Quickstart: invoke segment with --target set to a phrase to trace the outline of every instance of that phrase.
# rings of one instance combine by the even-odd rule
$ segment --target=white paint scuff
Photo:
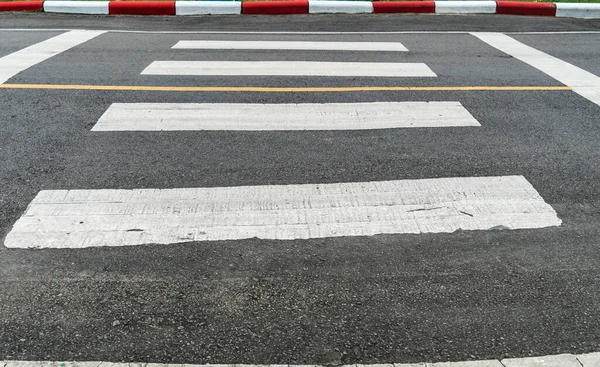
[[[23,71],[58,54],[70,49],[81,44],[106,32],[106,31],[73,30],[51,38],[0,58],[0,83],[4,83],[11,78]]]
[[[112,104],[93,127],[91,131],[156,131],[211,130],[261,131],[266,130],[345,130],[434,127],[480,126],[479,122],[458,102],[376,102],[368,103],[246,104],[224,103],[215,104],[185,103],[120,103]]]
[[[206,76],[210,75],[217,76],[304,76],[377,77],[436,77],[435,73],[426,65],[422,63],[378,63],[342,62],[280,61],[154,61],[140,74],[147,75],[191,75]]]
[[[177,49],[223,49],[264,50],[321,50],[344,51],[386,51],[403,52],[408,51],[402,43],[398,42],[329,42],[321,41],[317,42],[309,41],[221,41],[199,40],[181,40],[172,48]]]
[[[502,33],[482,33],[476,32],[471,34],[495,48],[534,67],[560,82],[572,88],[578,94],[600,106],[600,77],[597,76],[574,65],[526,45]]]
[[[192,241],[239,240],[256,237],[263,239],[284,240],[350,236],[367,236],[381,234],[452,232],[458,230],[473,230],[539,228],[560,225],[561,221],[551,206],[547,204],[527,180],[521,176],[499,176],[346,183],[166,189],[54,190],[40,191],[6,237],[5,246],[11,248],[79,248],[103,246],[127,246],[147,244],[164,244]]]

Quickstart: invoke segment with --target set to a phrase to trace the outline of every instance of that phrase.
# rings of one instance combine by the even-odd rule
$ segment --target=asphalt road
[[[564,223],[560,227],[507,231],[459,231],[454,233],[352,237],[283,241],[258,239],[109,248],[25,250],[0,247],[0,359],[41,360],[90,360],[201,363],[370,363],[466,360],[600,351],[600,107],[571,91],[398,91],[323,93],[181,92],[64,90],[0,88],[0,236],[6,235],[39,190],[210,187],[279,184],[353,182],[447,177],[524,175]],[[96,29],[162,31],[167,33],[108,32],[36,65],[9,79],[10,84],[318,87],[359,86],[562,86],[550,76],[485,44],[469,34],[449,31],[533,32],[600,31],[600,21],[505,16],[374,15],[251,17],[96,17],[43,14],[0,14],[0,57],[63,33],[49,29]],[[113,102],[307,103],[459,100],[480,123],[481,128],[401,129],[346,131],[260,131],[90,132],[91,127]],[[351,54],[352,62],[424,62],[439,76],[435,78],[220,77],[139,75],[154,60],[259,61],[265,60],[348,61],[347,51],[172,50],[172,45],[181,40],[402,41],[409,53],[372,52]],[[600,33],[510,34],[512,38],[600,76]],[[358,32],[350,34],[284,34],[275,32]],[[242,33],[168,33],[175,32],[229,31]]]

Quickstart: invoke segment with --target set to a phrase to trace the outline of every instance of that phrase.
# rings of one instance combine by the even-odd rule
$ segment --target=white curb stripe
[[[154,61],[140,74],[149,75],[193,75],[204,76],[208,75],[219,76],[334,76],[395,77],[436,77],[435,73],[426,65],[422,63],[373,63],[286,61]]]
[[[44,1],[43,7],[44,12],[57,13],[93,14],[103,14],[105,15],[109,13],[109,1]]]
[[[561,225],[561,220],[523,176],[442,178],[433,179],[346,183],[202,188],[115,190],[60,190],[40,191],[6,237],[4,246],[12,248],[78,248],[104,246],[127,246],[147,244],[164,244],[193,241],[235,240],[253,238],[284,240],[384,234],[452,232],[458,230],[473,230],[539,228]]]
[[[373,6],[372,2],[368,1],[355,1],[333,0],[332,1],[326,0],[309,0],[309,13],[373,13]]]
[[[528,46],[502,33],[491,33],[475,32],[471,34],[495,48],[538,69],[560,82],[572,88],[578,94],[600,106],[600,77],[567,62],[547,54],[534,48]]]
[[[600,4],[588,3],[556,3],[556,17],[569,17],[573,18],[596,19],[600,19]]]
[[[230,103],[208,104],[182,103],[134,103],[112,104],[93,127],[91,131],[172,131],[195,130],[233,130],[242,131],[285,130],[345,130],[434,127],[481,126],[473,116],[458,102],[377,102],[373,103],[277,104],[236,104]]]
[[[176,15],[197,15],[220,14],[232,14],[237,15],[241,14],[242,8],[241,1],[175,1],[175,9]]]
[[[0,84],[5,82],[14,76],[30,67],[48,59],[58,54],[83,43],[106,32],[107,31],[97,31],[73,30],[51,38],[0,58]]]
[[[341,367],[509,367],[569,367],[573,366],[578,367],[596,367],[600,366],[600,353],[591,353],[579,355],[566,354],[549,356],[505,359],[501,361],[497,360],[463,361],[464,362],[414,363],[409,364],[399,363],[375,364],[356,364],[344,365]],[[93,362],[76,362],[70,361],[66,362],[38,361],[0,361],[0,365],[6,364],[6,367],[181,367],[181,364],[135,363]],[[286,364],[278,365],[260,364],[262,365],[240,364],[206,364],[202,365],[184,364],[185,367],[325,367],[321,365],[290,365]],[[578,364],[572,364],[574,360]],[[562,364],[555,364],[556,361]]]
[[[477,14],[496,13],[497,2],[493,1],[487,1],[435,1],[435,12],[442,14]]]
[[[204,41],[184,40],[177,43],[172,49],[220,49],[261,50],[322,50],[345,51],[408,51],[404,45],[399,42],[333,42],[291,41]]]

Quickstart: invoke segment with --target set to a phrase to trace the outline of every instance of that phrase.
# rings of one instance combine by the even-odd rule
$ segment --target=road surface
[[[327,364],[455,361],[600,351],[600,67],[600,21],[502,16],[385,15],[217,17],[96,17],[43,14],[0,14],[0,217],[0,359],[200,363]]]

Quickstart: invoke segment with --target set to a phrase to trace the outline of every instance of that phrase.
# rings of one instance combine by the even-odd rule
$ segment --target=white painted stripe
[[[502,33],[484,33],[476,32],[472,34],[493,47],[536,68],[562,83],[572,88],[578,94],[600,106],[600,77],[567,62],[528,46]]]
[[[177,43],[173,48],[176,49],[232,49],[255,50],[322,50],[345,51],[408,51],[405,46],[398,42],[339,42],[305,41],[204,41],[184,40]]]
[[[435,1],[435,12],[443,14],[466,14],[473,13],[477,14],[488,13],[496,13],[496,9],[497,5],[495,1]]]
[[[241,14],[242,5],[240,1],[230,1],[175,1],[176,15],[193,15],[216,14]]]
[[[556,3],[556,17],[569,17],[573,18],[596,19],[600,19],[600,4],[590,3]]]
[[[43,6],[44,12],[65,13],[88,14],[108,14],[109,10],[109,1],[44,1]]]
[[[366,236],[379,234],[452,232],[458,230],[472,230],[538,228],[560,225],[561,220],[523,176],[447,178],[393,181],[347,183],[203,188],[115,190],[62,190],[40,191],[6,237],[5,246],[12,248],[78,248],[102,246],[126,246],[146,244],[165,244],[189,241],[235,240],[253,238],[284,240],[348,236]]]
[[[578,355],[567,354],[537,357],[515,358],[501,360],[485,360],[429,363],[425,362],[408,364],[398,363],[376,364],[359,364],[345,365],[342,367],[504,367],[508,367],[510,363],[517,363],[510,366],[529,367],[596,367],[600,366],[600,353],[590,353],[586,354]],[[67,362],[55,361],[4,361],[7,367],[55,367],[59,366],[72,367],[144,367],[146,362],[140,363],[98,362],[85,362],[71,361]],[[275,365],[263,364],[259,365],[245,364],[207,364],[201,365],[185,364],[186,367],[326,367],[323,365],[295,365],[291,364]],[[181,364],[161,364],[160,367],[181,367]],[[572,364],[573,357],[577,362],[576,366]],[[157,366],[157,364],[150,363],[146,366]],[[568,364],[553,364],[554,361]]]
[[[183,103],[119,103],[111,105],[92,129],[92,131],[143,131],[220,130],[256,131],[269,130],[345,130],[434,127],[480,126],[476,119],[458,102],[376,102],[374,103],[286,104],[233,104],[229,103],[209,104]]]
[[[373,5],[371,1],[355,1],[333,0],[309,0],[309,13],[373,13]]]
[[[0,83],[4,83],[14,76],[30,67],[48,59],[58,54],[87,41],[106,32],[104,31],[95,31],[75,30],[54,37],[0,58]]]
[[[179,61],[154,61],[140,74],[151,75],[191,75],[248,76],[329,76],[400,77],[436,77],[435,73],[426,65],[422,63],[368,63],[346,62],[319,62],[297,61]]]

